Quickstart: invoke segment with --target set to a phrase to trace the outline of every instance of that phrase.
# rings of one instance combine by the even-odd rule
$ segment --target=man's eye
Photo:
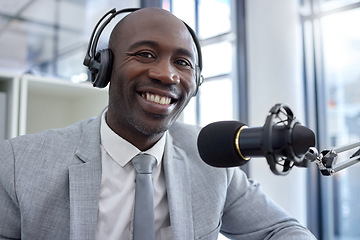
[[[190,67],[191,65],[188,61],[182,60],[176,60],[175,63],[180,65],[183,66]]]
[[[154,58],[153,54],[149,52],[141,52],[137,54],[139,56],[145,58]]]

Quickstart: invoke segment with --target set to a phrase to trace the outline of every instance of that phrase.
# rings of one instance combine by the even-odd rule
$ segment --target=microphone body
[[[198,139],[198,148],[201,158],[208,164],[215,167],[231,167],[240,166],[246,164],[251,157],[267,157],[269,164],[274,165],[273,159],[285,157],[289,159],[300,166],[298,159],[307,152],[309,148],[315,145],[315,135],[311,130],[297,122],[292,125],[275,125],[270,128],[260,127],[249,128],[243,123],[235,121],[223,121],[209,124],[201,130]],[[273,169],[276,166],[269,166]]]
[[[273,126],[270,138],[270,142],[273,153],[276,155],[288,156],[286,151],[287,147],[291,147],[293,150],[296,156],[300,157],[306,153],[311,146],[312,148],[315,144],[315,134],[311,130],[304,126],[300,124],[295,124],[291,130],[286,126],[283,125],[279,126]],[[255,127],[253,128],[245,128],[240,132],[239,137],[239,144],[242,155],[252,157],[259,157],[266,156],[264,151],[264,147],[266,142],[263,135],[265,131],[263,127]]]

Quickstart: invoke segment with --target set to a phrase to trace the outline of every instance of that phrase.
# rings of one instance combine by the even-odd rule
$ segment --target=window
[[[360,34],[358,27],[360,20],[360,1],[312,0],[314,1],[302,1],[302,14],[304,18],[304,31],[306,64],[308,91],[309,96],[314,95],[314,99],[309,104],[309,114],[316,119],[319,146],[320,150],[333,148],[354,143],[360,142],[360,96],[359,92],[360,82]],[[347,168],[330,177],[318,176],[320,189],[318,197],[321,201],[319,207],[319,214],[320,224],[317,230],[319,239],[336,240],[360,239],[360,230],[359,226],[360,220],[360,194],[358,190],[360,183],[360,163]],[[339,154],[338,162],[348,159],[355,150]]]
[[[75,81],[83,81],[87,79],[87,68],[82,65],[91,33],[96,23],[106,12],[115,7],[119,10],[123,8],[140,6],[139,1],[106,1],[100,5],[97,1],[87,0],[19,0],[15,1],[11,0],[0,0],[0,70],[23,73],[32,73],[42,75],[58,77]],[[100,39],[98,49],[107,47],[108,37],[113,26],[113,23],[118,21],[122,16],[118,16],[117,20],[113,21],[105,29]]]

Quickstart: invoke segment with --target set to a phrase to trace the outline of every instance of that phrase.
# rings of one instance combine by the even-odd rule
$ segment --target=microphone
[[[282,175],[287,174],[294,165],[301,167],[307,165],[307,161],[302,158],[309,148],[315,146],[315,135],[312,130],[302,125],[294,118],[290,109],[285,105],[281,104],[277,104],[270,110],[270,114],[267,118],[263,127],[257,127],[251,128],[240,122],[236,121],[224,121],[212,123],[206,126],[200,131],[197,142],[199,154],[203,161],[214,167],[234,167],[246,164],[251,157],[266,157],[271,170],[277,175]],[[286,113],[286,120],[274,121],[282,113]],[[283,168],[279,171],[279,166]]]

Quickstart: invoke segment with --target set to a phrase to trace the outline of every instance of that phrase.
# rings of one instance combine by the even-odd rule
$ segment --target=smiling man
[[[85,120],[62,129],[49,130],[0,142],[0,239],[132,239],[138,223],[135,219],[135,185],[136,171],[131,160],[140,153],[154,156],[155,160],[151,180],[153,187],[153,217],[146,220],[145,225],[154,225],[152,232],[145,232],[146,239],[217,239],[219,232],[232,239],[315,239],[311,233],[264,195],[255,181],[249,180],[239,168],[214,168],[205,164],[198,154],[196,142],[200,128],[176,122],[179,115],[196,92],[199,84],[197,80],[199,57],[194,39],[187,26],[169,12],[161,9],[149,8],[138,10],[128,15],[116,25],[110,37],[109,48],[113,57],[110,76],[109,99],[108,107],[94,119]]]

